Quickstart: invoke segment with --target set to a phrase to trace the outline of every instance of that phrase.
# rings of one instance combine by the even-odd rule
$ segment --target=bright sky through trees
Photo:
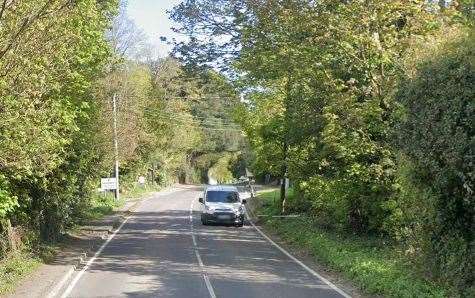
[[[166,36],[168,39],[177,38],[178,34],[174,33],[171,29],[173,22],[169,19],[166,11],[171,9],[181,1],[179,0],[129,0],[127,10],[130,17],[136,24],[139,28],[143,29],[149,39],[149,42],[157,49],[159,56],[166,56],[172,48],[165,43],[167,42],[160,41],[160,36]]]

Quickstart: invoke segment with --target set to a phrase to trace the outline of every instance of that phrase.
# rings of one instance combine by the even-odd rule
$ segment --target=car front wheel
[[[208,221],[203,217],[205,216],[201,216],[201,219],[202,225],[208,225]]]

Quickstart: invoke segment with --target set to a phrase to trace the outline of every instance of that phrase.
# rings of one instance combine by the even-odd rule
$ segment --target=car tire
[[[243,227],[244,223],[242,220],[240,223],[236,224],[236,227]]]

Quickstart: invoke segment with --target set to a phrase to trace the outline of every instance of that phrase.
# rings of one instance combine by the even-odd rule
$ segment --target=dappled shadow
[[[197,226],[198,243],[203,261],[206,266],[206,270],[219,293],[223,294],[233,288],[244,297],[314,297],[318,296],[329,297],[334,294],[327,285],[317,279],[304,270],[278,250],[273,247],[250,226],[246,226],[241,229],[228,229],[221,227],[209,227]]]
[[[197,212],[193,214],[193,231],[190,223],[189,210],[180,208],[154,212],[137,210],[83,276],[73,291],[70,297],[210,297],[203,279],[203,272],[198,263],[195,251],[197,249],[203,261],[205,270],[218,297],[340,297],[323,283],[308,273],[267,242],[249,226],[238,228],[231,226],[201,226]],[[184,190],[200,190],[200,187],[184,186]],[[197,247],[193,246],[192,233],[197,238]]]
[[[98,236],[74,234],[66,234],[62,236],[60,245],[61,249],[57,251],[53,257],[44,260],[45,264],[50,265],[66,265],[77,264],[79,257],[86,253],[90,255],[103,241],[102,237]]]

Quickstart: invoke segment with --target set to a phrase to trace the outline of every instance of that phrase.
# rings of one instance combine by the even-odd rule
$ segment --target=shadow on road
[[[83,297],[80,295],[87,293],[84,297],[107,296],[148,297],[209,297],[202,276],[202,270],[198,265],[192,241],[189,214],[189,210],[168,210],[153,212],[135,212],[133,216],[106,248],[84,276],[76,287],[77,291],[72,297]],[[231,226],[202,226],[197,213],[194,213],[194,233],[197,237],[198,249],[204,264],[204,269],[209,277],[218,297],[338,297],[335,292],[330,291],[326,285],[309,274],[269,244],[249,226],[238,228]]]

